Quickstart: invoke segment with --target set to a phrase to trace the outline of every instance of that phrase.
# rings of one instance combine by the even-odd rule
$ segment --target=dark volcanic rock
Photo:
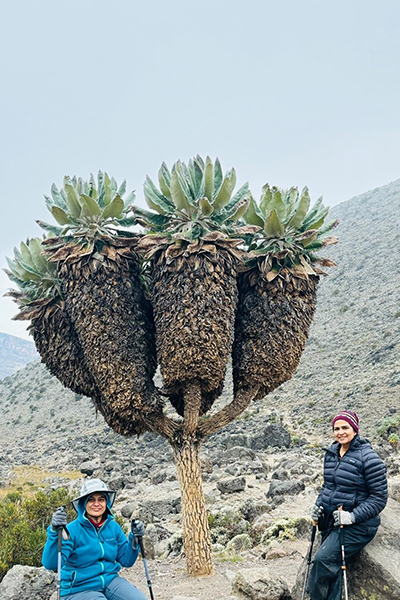
[[[271,424],[250,437],[250,447],[254,450],[262,450],[268,448],[269,446],[282,448],[283,447],[290,448],[291,438],[290,434],[282,425],[276,424]]]
[[[237,477],[235,478],[227,479],[217,482],[217,488],[224,494],[243,491],[246,486],[246,481],[244,477]]]
[[[266,494],[267,497],[271,497],[287,495],[293,495],[297,494],[305,489],[305,485],[303,482],[294,480],[284,481],[272,480],[268,491]]]

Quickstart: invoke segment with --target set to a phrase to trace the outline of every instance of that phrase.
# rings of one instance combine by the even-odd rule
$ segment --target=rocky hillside
[[[27,364],[37,359],[38,355],[33,342],[28,341],[5,333],[0,333],[0,379],[13,374]]]

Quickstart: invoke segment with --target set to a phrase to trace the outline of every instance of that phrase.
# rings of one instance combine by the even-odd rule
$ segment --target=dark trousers
[[[342,595],[342,562],[340,542],[340,527],[335,527],[323,540],[314,558],[307,588],[307,592],[312,600],[340,600]],[[362,523],[344,526],[344,543],[346,560],[358,552],[372,540],[376,533],[378,527],[372,527]]]

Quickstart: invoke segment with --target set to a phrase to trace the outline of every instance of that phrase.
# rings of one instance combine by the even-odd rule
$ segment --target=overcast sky
[[[42,201],[54,181],[60,187],[64,174],[86,177],[102,168],[119,181],[126,178],[129,190],[136,189],[139,203],[143,204],[142,184],[146,173],[155,178],[161,161],[187,160],[195,154],[219,156],[224,170],[235,166],[239,185],[247,180],[256,198],[265,182],[283,187],[308,184],[313,201],[322,194],[327,204],[333,205],[400,177],[400,35],[400,3],[396,0],[337,0],[333,3],[319,0],[205,0],[196,3],[185,0],[69,0],[65,2],[20,0],[2,5],[1,64],[1,220],[0,267],[23,238],[41,235],[35,219],[53,220]],[[17,308],[9,298],[0,298],[0,331],[27,338],[26,324],[10,321]],[[0,294],[10,286],[3,272],[0,277]]]

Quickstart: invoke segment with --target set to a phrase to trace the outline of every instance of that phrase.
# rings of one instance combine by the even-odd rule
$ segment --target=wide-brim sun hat
[[[80,500],[91,495],[95,493],[102,493],[108,497],[107,505],[111,508],[115,500],[116,495],[116,491],[108,489],[107,485],[100,479],[92,479],[84,481],[82,488],[81,486],[80,496],[71,501],[73,508],[78,512],[78,505]]]

